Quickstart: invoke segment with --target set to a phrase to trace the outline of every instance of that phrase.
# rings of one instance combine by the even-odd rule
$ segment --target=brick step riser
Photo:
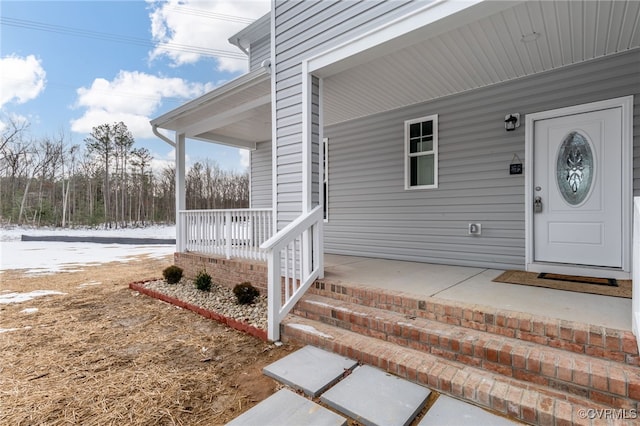
[[[413,317],[421,318],[521,340],[635,366],[640,366],[640,360],[636,339],[630,331],[620,330],[568,321],[534,316],[529,314],[455,302],[435,298],[419,299],[414,296],[385,290],[361,286],[345,286],[317,280],[307,293],[332,299],[394,312]]]
[[[315,321],[434,355],[449,360],[480,368],[494,373],[559,390],[614,407],[636,409],[640,393],[640,387],[634,384],[640,379],[640,371],[628,373],[623,370],[636,369],[597,359],[592,361],[576,360],[569,354],[558,355],[539,345],[525,342],[520,346],[514,343],[502,343],[503,336],[493,337],[485,332],[464,333],[464,329],[446,330],[436,325],[432,327],[422,327],[411,323],[411,319],[401,320],[383,317],[332,306],[303,299],[296,305],[293,314]]]
[[[573,424],[580,425],[591,425],[590,420],[577,415],[587,409],[610,409],[608,405],[595,402],[557,390],[552,389],[510,378],[501,376],[453,361],[438,358],[430,354],[424,354],[424,358],[415,350],[398,346],[388,342],[372,343],[379,340],[343,330],[343,333],[351,333],[351,336],[341,336],[325,328],[331,326],[289,315],[281,327],[283,341],[301,344],[310,344],[382,369],[390,373],[438,391],[520,420],[533,425],[556,426]],[[300,322],[304,323],[304,327],[294,326]],[[368,343],[362,342],[363,339],[370,339]]]

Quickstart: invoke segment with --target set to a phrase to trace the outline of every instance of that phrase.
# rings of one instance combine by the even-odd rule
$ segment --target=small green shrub
[[[197,289],[203,291],[210,291],[211,287],[211,276],[204,270],[200,272],[197,275],[194,282]]]
[[[183,275],[183,269],[175,265],[173,265],[168,267],[163,270],[163,276],[168,284],[174,284],[178,283],[181,279]]]
[[[247,304],[253,304],[256,298],[260,294],[258,289],[252,286],[252,284],[248,282],[244,282],[239,284],[234,287],[233,292],[237,299],[238,304],[246,305]]]

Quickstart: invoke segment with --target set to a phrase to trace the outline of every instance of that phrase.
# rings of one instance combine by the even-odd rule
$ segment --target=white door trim
[[[527,271],[561,273],[575,275],[585,275],[625,279],[631,279],[631,249],[632,211],[633,191],[632,187],[633,173],[633,148],[632,144],[633,122],[633,95],[546,111],[526,115],[525,124],[525,265]],[[534,122],[540,120],[571,115],[618,107],[622,108],[622,186],[622,268],[604,268],[554,264],[534,261],[533,208],[533,186]]]

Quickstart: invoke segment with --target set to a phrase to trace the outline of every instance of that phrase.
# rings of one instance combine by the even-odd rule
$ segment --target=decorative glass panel
[[[572,205],[577,205],[583,202],[590,192],[595,165],[592,150],[586,138],[578,132],[572,132],[565,137],[561,145],[558,153],[556,174],[559,191],[567,202]]]

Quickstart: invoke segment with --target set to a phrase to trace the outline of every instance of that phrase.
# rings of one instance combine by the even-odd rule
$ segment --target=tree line
[[[26,224],[36,226],[88,226],[123,227],[156,223],[175,223],[175,165],[166,165],[159,170],[152,168],[152,155],[148,149],[135,147],[135,140],[124,123],[103,124],[93,128],[83,145],[71,143],[63,132],[54,137],[31,138],[27,135],[29,124],[8,120],[1,132],[0,147],[0,224]],[[223,170],[217,163],[207,160],[192,165],[186,172],[186,203],[188,209],[222,209],[247,207],[249,203],[249,178],[247,172],[240,173]]]

